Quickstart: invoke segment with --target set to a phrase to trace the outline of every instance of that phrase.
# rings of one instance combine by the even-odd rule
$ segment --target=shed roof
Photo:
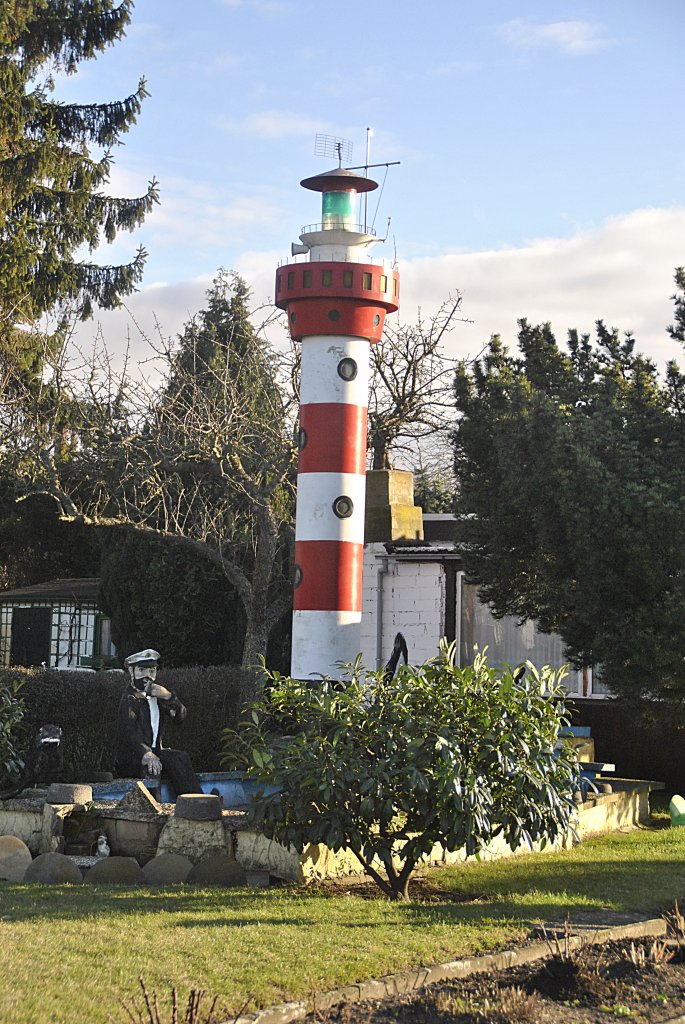
[[[70,600],[76,603],[97,603],[99,583],[99,578],[79,578],[75,579],[58,579],[0,592],[0,603],[5,603],[17,601],[45,601]]]

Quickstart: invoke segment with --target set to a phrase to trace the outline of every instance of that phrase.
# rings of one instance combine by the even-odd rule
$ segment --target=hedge
[[[40,726],[49,723],[62,726],[64,734],[64,777],[67,782],[88,781],[92,772],[113,771],[117,709],[127,678],[122,671],[106,671],[100,672],[6,669],[0,671],[0,686],[19,676],[23,681],[19,694],[24,706],[24,715],[17,737],[17,747],[24,755]],[[225,727],[238,727],[242,708],[255,689],[255,675],[237,666],[209,666],[159,670],[158,681],[176,693],[189,710],[186,721],[167,728],[164,744],[188,751],[197,771],[220,770],[221,734]]]

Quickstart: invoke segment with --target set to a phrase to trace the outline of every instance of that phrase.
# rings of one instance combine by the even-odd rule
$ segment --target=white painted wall
[[[365,545],[361,637],[363,664],[370,669],[377,669],[377,633],[379,581],[382,586],[383,626],[381,665],[386,663],[391,653],[395,635],[398,631],[403,633],[407,643],[411,664],[420,664],[437,654],[439,642],[444,630],[445,608],[445,574],[442,565],[437,562],[415,562],[397,561],[388,556],[383,543]],[[383,570],[387,563],[387,571],[379,578],[379,570]]]

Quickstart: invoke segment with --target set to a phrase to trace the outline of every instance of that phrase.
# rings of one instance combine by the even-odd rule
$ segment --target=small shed
[[[0,592],[0,664],[5,667],[18,666],[29,667],[42,666],[59,669],[71,669],[100,667],[103,659],[115,656],[116,652],[111,641],[110,620],[100,612],[97,601],[99,582],[97,578],[59,579]]]

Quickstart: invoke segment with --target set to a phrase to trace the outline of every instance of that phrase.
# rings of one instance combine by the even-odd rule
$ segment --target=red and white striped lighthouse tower
[[[292,339],[301,342],[300,447],[297,486],[294,600],[291,675],[300,679],[321,675],[337,678],[341,663],[353,662],[360,650],[360,638],[364,525],[366,445],[370,346],[381,339],[385,315],[398,309],[399,275],[389,262],[369,259],[368,248],[377,241],[373,232],[358,222],[357,195],[378,188],[375,180],[341,168],[302,180],[302,187],[322,194],[322,222],[304,227],[294,251],[308,253],[308,261],[282,265],[276,275],[276,304],[286,311]]]

